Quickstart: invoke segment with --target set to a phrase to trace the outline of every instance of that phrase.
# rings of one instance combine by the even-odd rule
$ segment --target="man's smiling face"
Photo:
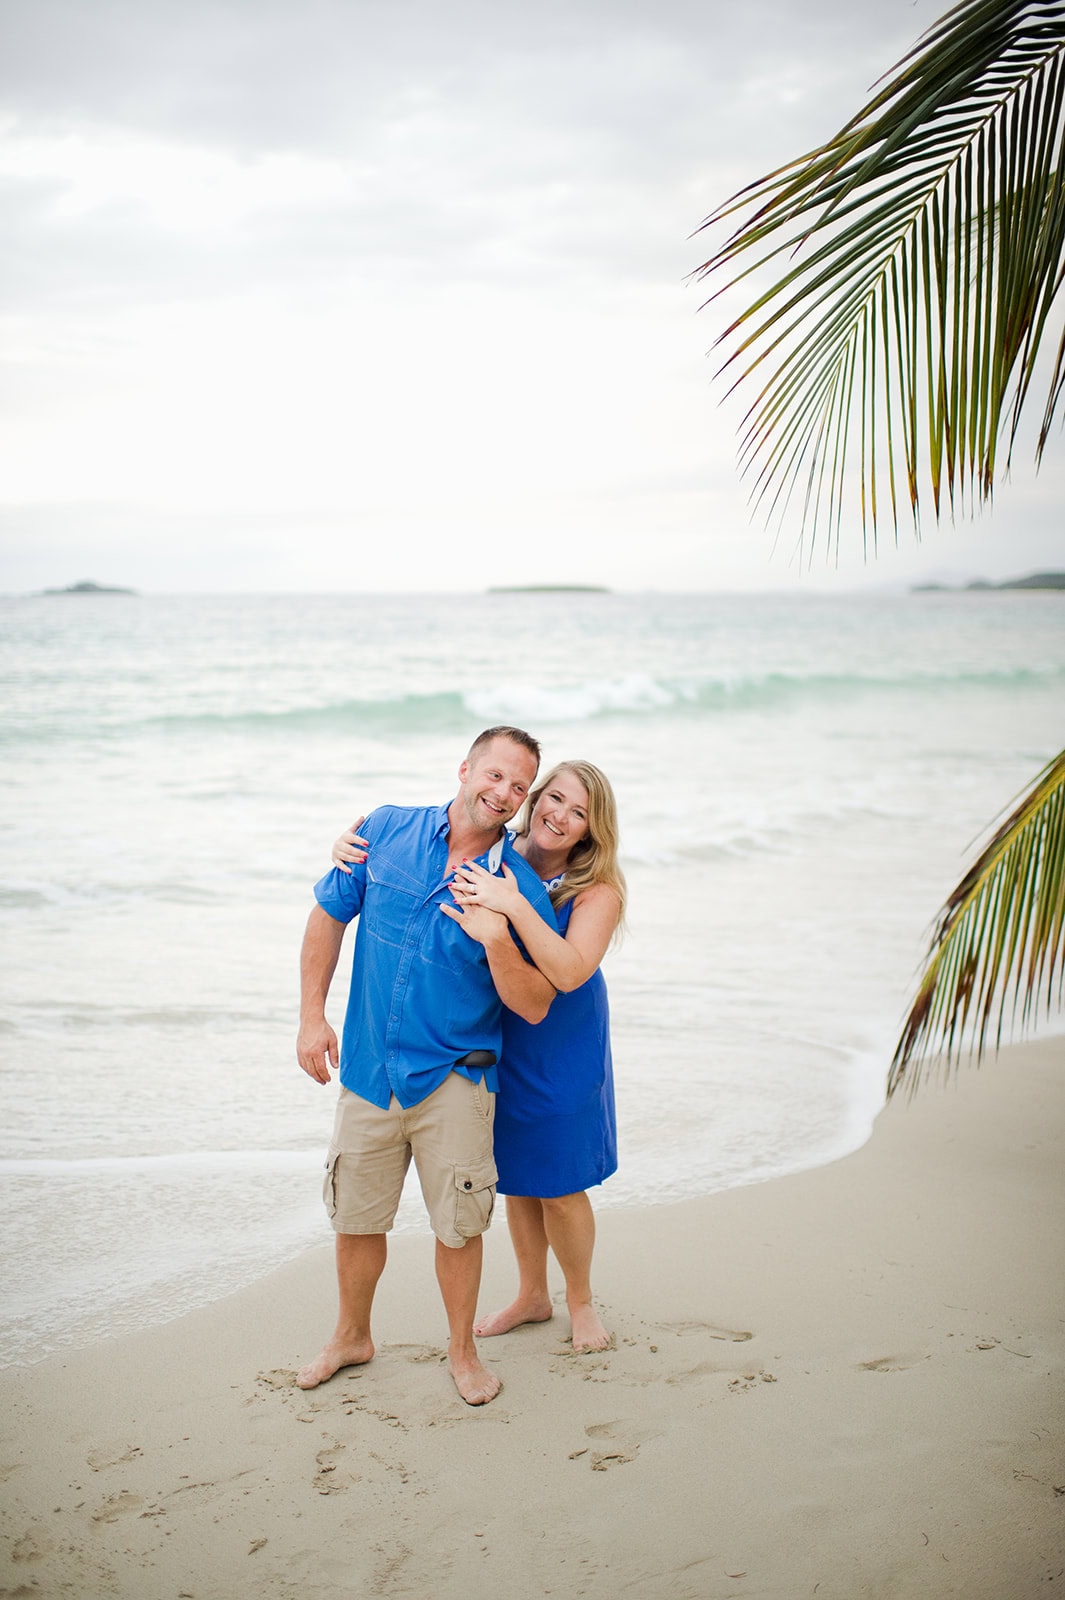
[[[523,803],[536,776],[537,764],[531,751],[505,737],[497,737],[481,748],[459,767],[460,790],[459,795],[469,820],[476,829],[497,837],[502,826],[512,818]]]

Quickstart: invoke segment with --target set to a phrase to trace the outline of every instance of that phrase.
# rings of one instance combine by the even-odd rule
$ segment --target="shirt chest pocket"
[[[412,921],[423,904],[424,894],[423,887],[400,867],[378,854],[367,866],[367,877],[361,920],[376,937],[389,944],[399,946],[405,942]]]
[[[484,947],[464,931],[460,923],[444,915],[437,900],[432,909],[433,920],[425,930],[419,945],[419,954],[422,960],[432,966],[450,972],[456,982],[462,982],[467,972],[477,976],[482,970],[487,972],[487,962]],[[455,903],[448,893],[441,902],[454,908]]]

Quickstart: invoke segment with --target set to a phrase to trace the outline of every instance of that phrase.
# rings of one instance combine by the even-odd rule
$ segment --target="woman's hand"
[[[331,858],[336,867],[343,872],[350,874],[350,866],[345,863],[360,864],[366,860],[370,842],[359,836],[358,831],[366,817],[362,816],[336,840],[332,847]]]
[[[503,878],[493,875],[480,866],[467,862],[456,868],[450,887],[456,902],[463,907],[476,906],[509,917],[523,898],[513,871],[506,864],[502,866]]]
[[[509,942],[508,926],[506,916],[475,904],[459,908],[442,903],[439,908],[443,914],[459,924],[467,935],[487,948],[505,936]]]

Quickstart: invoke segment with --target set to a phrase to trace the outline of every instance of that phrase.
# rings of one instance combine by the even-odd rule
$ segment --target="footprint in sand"
[[[11,1556],[14,1561],[20,1563],[31,1563],[41,1560],[51,1551],[52,1547],[48,1542],[39,1541],[33,1533],[29,1531],[15,1542],[11,1549]],[[1,1594],[8,1591],[0,1591]]]
[[[609,1360],[603,1358],[610,1352],[575,1353],[572,1349],[559,1347],[553,1353],[548,1369],[552,1375],[587,1381],[601,1382],[613,1380],[613,1374]]]
[[[904,1371],[930,1358],[928,1354],[900,1354],[898,1355],[889,1355],[859,1363],[856,1370],[874,1372],[895,1372]]]
[[[337,1476],[337,1463],[333,1458],[341,1455],[345,1448],[340,1442],[334,1444],[319,1451],[316,1456],[317,1472],[312,1484],[319,1494],[325,1495],[341,1492],[348,1487],[348,1479],[346,1475],[342,1477]]]
[[[119,1443],[113,1445],[100,1447],[90,1452],[86,1459],[89,1466],[95,1471],[131,1461],[142,1454],[141,1447],[125,1443]]]
[[[666,1384],[675,1385],[696,1381],[704,1377],[715,1376],[728,1369],[720,1366],[716,1363],[710,1360],[698,1363],[694,1366],[685,1370],[667,1374],[664,1380]]]
[[[442,1364],[447,1361],[447,1350],[442,1348],[418,1344],[404,1344],[398,1343],[384,1347],[402,1355],[409,1361],[419,1364],[423,1363]]]
[[[628,1428],[620,1418],[609,1422],[587,1425],[584,1430],[588,1438],[604,1442],[611,1441],[615,1447],[594,1452],[589,1463],[591,1470],[604,1471],[614,1466],[631,1463],[638,1456],[640,1444],[660,1437],[662,1430],[646,1428],[633,1430]],[[587,1453],[586,1449],[572,1452],[569,1459],[575,1459]],[[624,1439],[614,1437],[623,1429],[625,1433]]]
[[[100,1508],[92,1514],[92,1521],[98,1523],[115,1521],[123,1515],[140,1510],[143,1504],[142,1498],[127,1491],[123,1491],[108,1498]]]
[[[414,1553],[411,1548],[396,1541],[372,1546],[378,1558],[377,1569],[374,1576],[373,1589],[375,1593],[385,1593],[406,1563],[410,1561]]]
[[[382,1423],[393,1428],[403,1432],[409,1431],[409,1425],[405,1420],[394,1413],[386,1410],[366,1407],[367,1414],[375,1418]]]
[[[390,1456],[386,1457],[377,1451],[372,1449],[368,1452],[370,1457],[388,1472],[397,1475],[401,1483],[406,1484],[413,1473],[403,1462]]]
[[[705,1334],[714,1339],[730,1342],[746,1342],[755,1337],[751,1331],[730,1329],[699,1321],[679,1321],[661,1324],[664,1331],[674,1333],[677,1337]]]

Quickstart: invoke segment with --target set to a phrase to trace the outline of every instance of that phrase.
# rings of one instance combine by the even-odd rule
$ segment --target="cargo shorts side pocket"
[[[337,1192],[337,1168],[340,1152],[335,1148],[330,1148],[326,1158],[322,1192],[323,1203],[330,1221],[335,1221],[338,1203]]]
[[[495,1206],[497,1172],[494,1162],[488,1161],[473,1166],[455,1167],[454,1172],[454,1233],[463,1240],[479,1237],[490,1225]]]

